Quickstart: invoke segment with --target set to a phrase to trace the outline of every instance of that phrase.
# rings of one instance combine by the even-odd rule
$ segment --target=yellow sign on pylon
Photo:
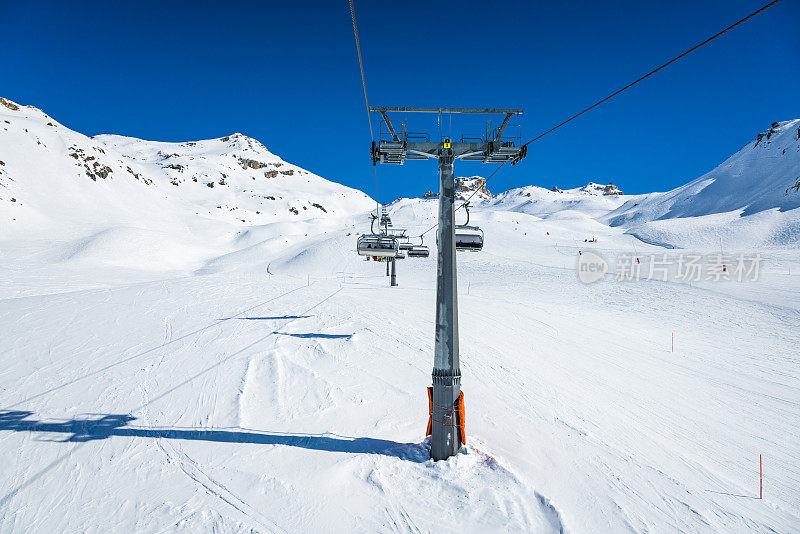
[[[447,140],[444,140],[444,148],[451,148],[451,144],[449,139],[445,139]]]

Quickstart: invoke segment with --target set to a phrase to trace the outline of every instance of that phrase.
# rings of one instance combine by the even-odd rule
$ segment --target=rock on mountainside
[[[685,247],[700,246],[721,241],[735,243],[744,246],[772,246],[797,248],[800,243],[800,139],[800,119],[772,124],[770,128],[710,172],[685,185],[665,193],[654,193],[630,200],[601,219],[612,226],[623,227],[643,240],[655,243],[670,243]]]
[[[622,195],[623,193],[621,189],[617,186],[612,183],[610,183],[604,186],[593,182],[591,182],[579,190],[590,194],[601,195]]]
[[[59,254],[69,258],[92,249],[107,260],[127,265],[127,257],[137,266],[150,250],[154,258],[171,251],[177,266],[186,257],[202,257],[231,250],[233,237],[245,229],[269,224],[338,219],[369,210],[374,203],[366,194],[324,179],[277,157],[258,141],[238,133],[217,139],[180,143],[151,142],[122,136],[102,135],[91,138],[68,129],[35,107],[18,105],[3,98],[0,108],[0,240],[37,239],[73,243]]]
[[[459,198],[464,199],[472,197],[472,200],[476,202],[482,200],[493,198],[496,196],[486,188],[486,179],[479,176],[474,176],[470,177],[456,177],[456,193]]]
[[[471,177],[455,177],[455,187],[457,200],[462,200],[470,199],[475,202],[493,198],[496,196],[490,192],[486,186],[486,179],[479,176],[473,176]],[[423,194],[422,199],[437,199],[439,194],[438,188],[434,191],[429,189]]]

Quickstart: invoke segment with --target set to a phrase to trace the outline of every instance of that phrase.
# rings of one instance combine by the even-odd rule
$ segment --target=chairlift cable
[[[490,179],[505,165],[506,161],[502,162],[488,177],[483,180],[481,187],[485,186],[486,182]],[[457,207],[455,211],[464,208],[466,204],[468,204],[473,197],[480,189],[476,189],[462,204]],[[422,237],[432,230],[438,226],[439,223],[435,224],[420,235],[419,237]]]
[[[761,8],[688,50],[664,64],[646,74],[629,84],[596,103],[548,130],[540,134],[522,145],[524,147],[545,136],[614,97],[630,88],[661,70],[672,64],[745,22],[763,12],[783,0],[774,0]],[[502,168],[505,163],[504,161],[490,176],[483,180],[483,186]],[[467,202],[478,192],[477,188],[466,201]],[[458,209],[463,208],[463,204]]]
[[[705,40],[667,62],[599,101],[594,104],[528,141],[520,146],[525,147],[536,141],[616,96],[686,56],[702,47],[754,17],[765,11],[769,8],[781,2],[783,0],[774,0],[769,3]],[[505,160],[501,165],[490,174],[487,178],[483,179],[482,187],[506,164]],[[464,205],[470,201],[479,190],[477,187],[476,189],[456,210],[461,209]],[[438,226],[438,222],[422,233],[419,237],[423,236]]]
[[[366,83],[359,38],[358,33],[354,5],[353,0],[349,0],[352,22],[355,40],[360,71],[362,84],[371,139],[373,146],[374,144],[374,135],[369,108]],[[377,167],[373,161],[376,196],[375,194],[376,206],[376,213],[379,213],[378,186]]]
[[[728,27],[655,69],[642,76],[636,80],[571,117],[550,129],[540,134],[529,141],[522,145],[524,147],[543,137],[614,97],[630,88],[677,61],[719,37],[769,8],[783,0],[775,0]]]
[[[353,0],[349,0],[352,22],[356,46],[359,65],[367,113],[371,138],[374,142],[374,136],[369,109],[366,84],[359,39],[356,20]]]

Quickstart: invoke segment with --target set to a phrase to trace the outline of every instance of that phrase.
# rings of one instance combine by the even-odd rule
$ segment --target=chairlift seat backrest
[[[409,258],[416,257],[429,257],[429,250],[427,246],[421,245],[417,245],[413,246],[407,250],[407,254]]]
[[[457,225],[455,229],[455,246],[456,250],[477,252],[482,250],[484,239],[483,231],[479,227],[475,226]]]
[[[399,250],[399,245],[398,241],[395,237],[377,234],[364,234],[359,237],[357,241],[357,251],[359,255],[375,257],[379,258],[396,257]]]

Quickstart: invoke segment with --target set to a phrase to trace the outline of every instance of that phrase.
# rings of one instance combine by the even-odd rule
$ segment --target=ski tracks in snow
[[[170,438],[155,437],[153,441],[158,450],[165,456],[167,463],[177,465],[181,472],[205,491],[209,495],[219,500],[240,514],[246,519],[255,523],[269,531],[286,532],[251,506],[234,492],[211,476],[206,468],[200,465],[187,454],[172,444]],[[147,367],[147,375],[143,381],[143,401],[141,411],[141,418],[147,427],[153,427],[149,409],[151,405],[150,384],[152,380],[152,371],[157,368],[164,362],[167,352],[161,350],[159,360]],[[167,346],[172,340],[172,334],[173,330],[171,317],[179,312],[175,312],[164,319],[164,342]],[[214,402],[210,404],[211,409],[215,406],[219,386],[215,386]],[[214,341],[221,335],[218,331],[210,341]]]
[[[142,405],[131,413],[141,411],[141,417],[146,426],[152,427],[154,423],[150,411],[154,401],[164,398],[173,391],[214,369],[221,369],[220,365],[271,337],[275,339],[267,357],[253,355],[249,356],[242,375],[237,414],[237,423],[242,426],[243,416],[248,410],[243,405],[250,389],[257,387],[249,384],[259,376],[265,362],[268,369],[269,383],[273,385],[273,392],[267,404],[277,406],[277,417],[285,416],[284,365],[282,361],[279,331],[295,321],[308,318],[307,314],[343,290],[341,283],[337,289],[301,312],[284,316],[287,318],[266,319],[271,332],[196,374],[178,385],[154,397],[150,392],[150,386],[155,380],[155,370],[163,365],[168,356],[180,353],[185,347],[199,343],[196,339],[188,340],[181,346],[160,350],[158,360],[146,367],[146,375],[142,381]],[[168,463],[177,465],[181,472],[205,491],[251,521],[270,531],[285,531],[267,518],[229,487],[221,483],[211,475],[209,470],[189,455],[180,445],[175,445],[169,438],[155,437],[154,441],[158,449],[166,458]],[[206,407],[204,427],[213,427],[213,416],[219,395],[220,380],[214,375],[210,375],[199,388],[206,400],[197,407]],[[173,344],[174,316],[185,310],[185,306],[164,318],[164,331],[163,348]],[[201,350],[209,347],[221,338],[224,330],[220,329],[199,347],[192,349]],[[243,326],[237,325],[233,332],[226,334],[223,343],[242,333]],[[206,393],[213,389],[213,398]],[[187,351],[190,356],[195,351]]]

